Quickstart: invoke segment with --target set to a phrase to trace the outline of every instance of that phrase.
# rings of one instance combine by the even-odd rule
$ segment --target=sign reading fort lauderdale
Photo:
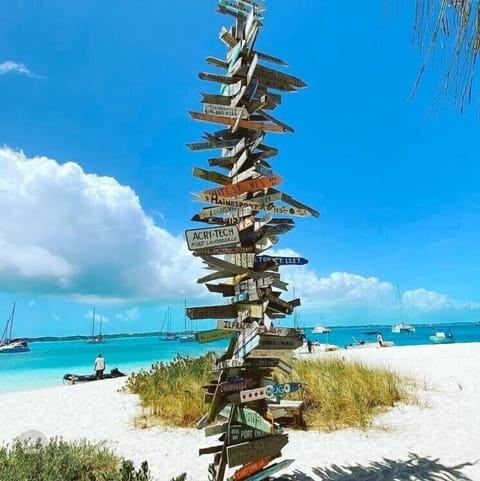
[[[234,225],[230,226],[225,226],[201,229],[193,229],[185,231],[187,243],[189,250],[194,250],[239,243],[240,242],[239,233],[237,226]]]

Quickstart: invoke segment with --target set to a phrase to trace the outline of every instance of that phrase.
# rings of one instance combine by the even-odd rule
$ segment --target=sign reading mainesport
[[[234,226],[225,226],[200,229],[193,229],[185,231],[186,239],[189,250],[194,250],[214,247],[239,243],[240,241],[238,227]]]

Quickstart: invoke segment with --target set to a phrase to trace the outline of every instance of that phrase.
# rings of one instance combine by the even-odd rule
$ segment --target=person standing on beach
[[[99,379],[103,379],[103,375],[105,368],[106,364],[104,359],[101,353],[99,353],[94,363],[94,368],[97,381]]]

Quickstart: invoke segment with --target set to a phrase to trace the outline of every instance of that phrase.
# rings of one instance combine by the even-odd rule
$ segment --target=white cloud
[[[460,301],[453,299],[444,294],[439,293],[422,289],[418,289],[405,292],[403,298],[405,307],[412,308],[428,312],[446,310],[463,310],[480,309],[480,303]]]
[[[10,60],[0,63],[0,76],[5,75],[11,73],[16,73],[16,74],[28,76],[28,77],[41,78],[41,77],[31,72],[23,63],[18,63]]]
[[[394,287],[390,282],[382,281],[375,277],[364,277],[360,275],[343,272],[333,272],[324,277],[320,277],[313,271],[307,268],[288,266],[283,268],[284,278],[289,284],[289,290],[295,290],[295,297],[301,297],[303,305],[323,307],[330,306],[357,306],[381,308],[391,306],[394,299]]]
[[[138,320],[140,317],[140,311],[136,306],[135,308],[127,309],[125,312],[116,314],[115,317],[120,320],[133,321]]]
[[[31,293],[61,295],[76,301],[91,302],[97,300],[116,302],[159,300],[173,296],[191,297],[204,295],[204,288],[196,284],[196,279],[201,276],[201,263],[187,250],[183,236],[174,236],[154,223],[144,212],[137,196],[130,187],[120,185],[115,179],[85,173],[77,163],[69,162],[62,165],[52,159],[41,157],[27,158],[23,153],[0,147],[0,264],[0,291],[10,290],[16,287]]]

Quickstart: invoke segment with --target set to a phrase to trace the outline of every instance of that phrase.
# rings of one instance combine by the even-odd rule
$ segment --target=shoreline
[[[444,345],[399,346],[390,348],[345,350],[304,356],[312,359],[328,356],[339,356],[347,360],[358,360],[369,365],[387,367],[400,373],[417,379],[421,387],[417,393],[420,405],[398,405],[376,419],[374,427],[365,431],[349,429],[329,433],[287,430],[289,442],[282,451],[282,459],[296,459],[282,474],[298,473],[298,480],[344,479],[355,480],[395,479],[393,473],[411,474],[442,473],[446,480],[459,478],[459,472],[465,481],[478,481],[480,477],[480,463],[453,468],[455,466],[475,462],[479,457],[480,436],[478,407],[480,403],[480,392],[477,387],[478,375],[477,368],[480,364],[480,342]],[[142,461],[147,460],[155,481],[166,481],[186,471],[189,481],[206,481],[208,477],[208,465],[213,458],[209,455],[198,457],[198,448],[214,445],[216,437],[206,438],[203,430],[156,427],[142,429],[133,427],[134,416],[141,413],[136,395],[117,392],[127,378],[120,378],[98,382],[0,394],[0,411],[10,419],[3,427],[0,437],[0,445],[11,443],[13,439],[31,431],[38,431],[48,438],[58,436],[68,441],[83,438],[93,442],[106,441],[106,445],[118,454],[133,461],[138,468]],[[336,466],[338,477],[333,477],[332,466]],[[356,475],[346,476],[353,469]]]

